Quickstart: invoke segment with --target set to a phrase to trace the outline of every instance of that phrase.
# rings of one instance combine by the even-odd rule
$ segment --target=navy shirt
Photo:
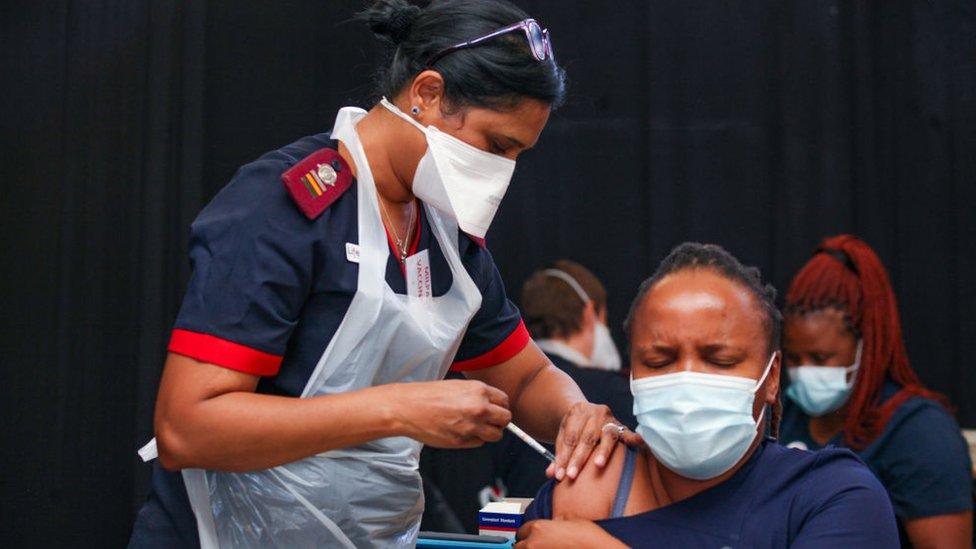
[[[549,462],[521,440],[506,431],[499,442],[488,445],[491,450],[495,478],[501,480],[507,490],[507,495],[511,497],[532,497],[541,486],[548,480],[545,474]],[[554,365],[569,375],[579,387],[589,402],[607,405],[615,417],[633,431],[636,427],[636,420],[633,414],[633,398],[630,390],[629,379],[618,373],[579,367],[559,355],[546,353]]]
[[[282,182],[282,173],[318,150],[338,146],[327,133],[301,139],[242,167],[197,217],[191,227],[190,257],[193,270],[168,349],[201,361],[260,376],[257,392],[298,397],[349,307],[357,288],[358,264],[347,258],[347,243],[358,244],[357,192],[355,182],[318,217],[306,218]],[[530,340],[517,309],[507,298],[501,277],[488,250],[459,232],[459,251],[464,267],[482,293],[482,303],[462,339],[452,370],[465,371],[495,366],[518,354]],[[196,528],[180,473],[164,471],[156,462],[154,468],[151,493],[136,522],[131,545],[142,546],[198,545]],[[424,214],[419,216],[411,253],[429,249],[433,295],[445,295],[453,282],[451,271]],[[406,294],[405,278],[396,254],[391,252],[385,279],[394,292]]]
[[[897,546],[898,540],[894,517],[888,500],[881,485],[853,453],[839,449],[811,452],[783,447],[770,439],[761,444],[747,462],[732,477],[720,484],[676,503],[635,515],[596,521],[599,526],[624,543],[632,547],[825,548],[888,548]],[[554,482],[550,481],[541,489],[525,515],[525,520],[551,518]]]
[[[899,522],[906,519],[962,512],[973,508],[972,495],[971,463],[966,443],[954,418],[936,401],[916,396],[908,400],[897,409],[878,438],[858,454],[871,469],[887,490]],[[784,401],[784,411],[780,431],[780,439],[783,444],[812,449],[823,448],[812,439],[809,430],[809,417],[787,397]],[[882,402],[899,392],[900,386],[888,380],[882,390]],[[844,445],[842,432],[825,445],[839,447]]]

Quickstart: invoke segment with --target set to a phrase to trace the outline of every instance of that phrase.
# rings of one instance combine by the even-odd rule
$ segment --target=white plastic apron
[[[424,503],[418,464],[422,444],[405,436],[376,440],[360,446],[328,452],[266,470],[246,473],[229,473],[195,469],[182,472],[197,523],[202,547],[381,547],[414,546]],[[302,398],[326,394],[335,394],[388,383],[443,379],[451,363],[468,324],[481,304],[481,294],[463,266],[459,254],[457,224],[433,208],[425,207],[430,225],[451,270],[454,282],[447,294],[426,301],[393,293],[384,277],[389,254],[388,240],[379,213],[374,181],[354,124],[367,113],[361,109],[348,107],[339,110],[332,136],[347,146],[358,170],[358,223],[360,255],[357,291],[343,320],[323,354],[302,393]]]

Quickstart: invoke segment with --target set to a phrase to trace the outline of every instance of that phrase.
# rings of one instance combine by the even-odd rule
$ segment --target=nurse
[[[780,315],[775,305],[775,289],[762,283],[758,269],[745,267],[719,246],[685,243],[675,249],[640,288],[625,325],[630,337],[633,397],[639,433],[648,443],[649,451],[617,451],[606,469],[587,468],[576,481],[544,485],[526,516],[530,521],[519,530],[517,549],[548,547],[596,547],[889,548],[898,545],[897,531],[891,506],[879,482],[849,450],[833,449],[815,453],[787,448],[764,436],[767,426],[775,437],[778,421]]]
[[[784,352],[790,384],[786,392],[781,440],[791,446],[814,449],[832,446],[853,448],[884,484],[897,515],[902,541],[918,547],[972,547],[972,486],[970,458],[958,424],[946,408],[946,398],[925,388],[910,366],[902,336],[895,297],[881,260],[865,242],[847,234],[826,239],[794,278],[785,301]]]
[[[547,32],[513,5],[499,1],[444,0],[422,10],[401,0],[384,0],[365,14],[373,31],[394,45],[391,63],[380,74],[380,93],[386,97],[368,112],[354,108],[340,109],[331,132],[305,137],[244,166],[193,222],[190,254],[193,272],[171,339],[155,412],[158,455],[151,492],[135,524],[130,546],[321,547],[410,546],[416,539],[423,503],[417,461],[422,444],[459,449],[498,440],[510,420],[543,440],[556,441],[558,478],[574,477],[589,458],[602,466],[615,446],[615,433],[602,427],[617,423],[605,406],[590,405],[570,378],[553,366],[532,342],[511,301],[483,240],[521,153],[533,146],[564,91],[563,72],[555,63]],[[469,380],[440,381],[449,369],[465,372]],[[152,443],[141,452],[147,460],[155,454]]]

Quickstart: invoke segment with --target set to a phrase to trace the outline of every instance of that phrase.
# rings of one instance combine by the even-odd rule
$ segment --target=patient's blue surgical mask
[[[787,368],[791,384],[786,391],[786,395],[798,405],[808,416],[818,417],[839,409],[847,400],[852,389],[856,375],[852,375],[848,381],[848,374],[856,374],[860,366],[862,347],[862,341],[859,339],[854,364],[846,367],[842,366],[826,366],[804,365]]]
[[[757,391],[763,384],[771,369],[776,353],[773,352],[759,381],[748,378],[686,371],[631,380],[631,390],[634,397],[634,413],[638,422],[637,431],[648,444],[653,455],[669,469],[684,477],[699,480],[714,478],[726,472],[742,459],[755,439],[766,408],[762,407],[758,420],[753,417],[753,407]]]

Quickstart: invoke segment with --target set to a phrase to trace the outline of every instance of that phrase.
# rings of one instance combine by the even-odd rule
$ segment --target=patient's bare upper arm
[[[626,448],[620,443],[613,453],[608,464],[604,467],[598,467],[591,461],[586,464],[575,480],[565,477],[563,481],[556,483],[553,495],[553,518],[567,520],[572,519],[601,520],[609,517],[618,486],[626,455]]]

